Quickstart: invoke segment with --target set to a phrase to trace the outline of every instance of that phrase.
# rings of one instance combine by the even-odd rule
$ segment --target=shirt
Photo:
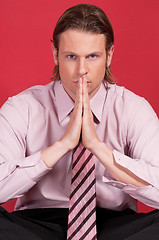
[[[0,110],[0,201],[1,203],[13,198],[18,198],[15,208],[15,210],[38,208],[68,208],[70,191],[71,178],[72,151],[70,151],[61,158],[52,169],[47,167],[41,159],[41,150],[46,148],[60,139],[64,133],[70,118],[71,113],[74,107],[74,103],[64,89],[61,81],[56,81],[43,86],[35,86],[22,92],[16,96],[10,97]],[[138,187],[116,181],[107,169],[95,157],[96,171],[96,180],[97,206],[119,211],[129,207],[130,208],[136,210],[136,199],[154,208],[159,208],[159,121],[154,111],[148,102],[143,98],[136,95],[123,87],[103,82],[98,91],[90,100],[91,109],[96,119],[95,124],[96,131],[99,139],[112,149],[115,161],[122,166],[128,169],[136,175],[149,183],[149,186]]]

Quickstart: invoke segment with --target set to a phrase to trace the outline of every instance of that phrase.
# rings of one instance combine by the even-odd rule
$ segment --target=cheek
[[[74,69],[69,65],[69,64],[61,62],[61,64],[59,61],[59,68],[60,76],[66,78],[70,78],[72,76],[73,72],[72,70]]]
[[[93,68],[95,69],[93,69],[95,74],[98,78],[99,79],[103,78],[101,79],[103,79],[105,74],[106,69],[105,62],[102,62],[98,64],[99,65]]]
[[[63,80],[67,79],[68,75],[68,71],[65,65],[61,64],[59,64],[59,70],[60,76]]]

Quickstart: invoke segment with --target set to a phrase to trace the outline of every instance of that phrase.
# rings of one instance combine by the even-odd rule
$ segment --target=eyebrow
[[[99,51],[94,51],[92,52],[91,52],[87,54],[86,55],[86,56],[93,55],[100,55],[104,52],[102,51],[103,52]],[[71,51],[64,51],[60,53],[64,55],[66,54],[80,56],[76,53]]]

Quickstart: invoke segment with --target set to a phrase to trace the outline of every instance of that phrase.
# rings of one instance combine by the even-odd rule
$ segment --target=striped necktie
[[[95,175],[95,166],[93,154],[85,148],[81,144],[75,148],[73,156],[72,173],[71,192],[70,197],[69,214],[68,219],[67,240],[97,240],[96,227],[96,191],[95,186],[96,182]]]

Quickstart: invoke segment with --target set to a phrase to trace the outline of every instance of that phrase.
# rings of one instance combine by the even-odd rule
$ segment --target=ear
[[[56,66],[58,63],[58,57],[57,50],[54,45],[55,44],[52,44],[52,48],[53,56],[55,64]]]
[[[108,68],[111,64],[114,50],[114,46],[113,44],[107,53],[107,66]]]

